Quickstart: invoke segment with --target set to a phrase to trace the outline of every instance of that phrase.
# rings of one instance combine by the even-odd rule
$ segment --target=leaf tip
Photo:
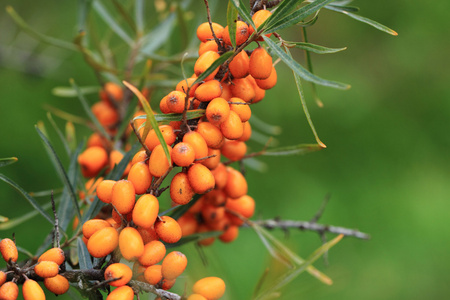
[[[396,31],[392,30],[391,30],[390,34],[394,36],[398,36],[398,33]]]

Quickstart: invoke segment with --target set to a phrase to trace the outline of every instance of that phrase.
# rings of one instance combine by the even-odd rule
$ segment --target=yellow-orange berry
[[[60,265],[64,262],[65,258],[64,251],[60,248],[55,247],[50,249],[45,252],[39,257],[38,262],[47,261],[52,261],[59,265]]]
[[[106,82],[101,90],[100,89],[99,95],[102,100],[103,101],[108,104],[112,104],[112,103],[111,99],[118,102],[123,100],[123,92],[122,88],[118,85],[112,82],[107,82],[107,84]]]
[[[272,69],[272,58],[263,47],[259,47],[254,49],[250,57],[249,68],[249,72],[252,77],[256,79],[266,79],[270,76]]]
[[[187,265],[187,260],[186,256],[182,253],[178,251],[173,251],[166,256],[163,261],[161,271],[163,278],[168,279],[175,279],[183,273]]]
[[[144,250],[144,243],[142,238],[139,232],[135,228],[131,227],[126,227],[120,232],[119,239],[119,248],[122,255],[126,260],[133,260],[139,257],[143,254]]]
[[[217,52],[211,51],[207,51],[201,55],[197,60],[194,66],[194,71],[197,76],[204,72],[205,71],[213,64],[215,60],[217,60],[220,56]],[[206,82],[208,80],[212,80],[217,73],[219,69],[219,67],[217,67],[212,73],[205,78]]]
[[[227,201],[227,197],[223,190],[219,189],[215,189],[204,195],[205,202],[214,206],[224,206],[226,201]]]
[[[118,246],[119,242],[119,235],[116,229],[112,227],[108,227],[101,229],[92,235],[89,239],[87,244],[87,248],[90,254],[94,257],[99,258],[104,257],[111,253]]]
[[[154,226],[152,226],[148,228],[140,227],[137,228],[143,239],[145,245],[146,244],[154,240],[158,240],[158,237],[153,227]]]
[[[184,110],[186,99],[186,94],[183,92],[177,91],[173,91],[168,94],[166,99],[167,105],[170,110],[175,113],[182,113]]]
[[[24,299],[25,300],[45,300],[46,298],[43,290],[37,282],[33,280],[29,279],[26,279],[22,287],[22,291]]]
[[[208,150],[208,154],[209,158],[202,161],[200,162],[209,169],[212,170],[216,168],[220,162],[221,156],[221,150],[219,149],[215,149],[209,148]]]
[[[228,243],[233,241],[238,237],[239,233],[239,227],[235,225],[231,225],[233,226],[229,226],[228,229],[225,230],[223,234],[219,236],[219,239],[223,242]]]
[[[229,100],[232,96],[231,87],[230,89],[230,84],[224,83],[222,83],[222,93],[220,97],[225,99],[225,100],[229,101]]]
[[[221,152],[224,156],[232,161],[237,161],[242,159],[245,155],[247,150],[247,146],[244,142],[231,140],[226,140],[224,144],[221,149]]]
[[[269,77],[265,79],[255,79],[255,81],[259,88],[264,89],[262,90],[267,90],[272,88],[276,85],[277,81],[277,73],[275,67],[272,66],[272,70]]]
[[[152,152],[150,156],[149,163],[149,169],[152,176],[156,177],[160,177],[164,175],[169,169],[170,165],[172,148],[168,145],[167,147],[169,151],[169,160],[167,157],[164,151],[164,149],[162,145],[157,145]]]
[[[124,155],[121,151],[117,150],[113,150],[110,152],[109,159],[109,171],[113,169],[114,167],[120,163],[124,156]],[[128,163],[126,168],[124,171],[123,176],[125,176],[127,175],[129,171],[131,166],[130,163]]]
[[[168,216],[162,216],[161,218],[157,220],[154,226],[157,234],[160,239],[167,243],[175,243],[179,241],[182,235],[181,229],[179,225],[176,220]]]
[[[133,289],[130,286],[124,285],[115,289],[107,296],[106,300],[133,300],[134,298],[134,293]]]
[[[182,205],[189,203],[195,193],[190,184],[186,173],[181,172],[176,174],[173,178],[171,182],[170,189],[170,196],[173,202]]]
[[[173,126],[167,125],[160,125],[159,128],[162,135],[166,144],[170,145],[174,143],[176,139],[176,136],[172,127]],[[156,146],[161,144],[158,138],[154,129],[150,130],[145,140],[146,145],[150,151],[153,151]],[[143,133],[143,129],[142,128],[141,134]]]
[[[244,130],[243,124],[239,116],[236,112],[232,111],[230,111],[229,116],[220,126],[221,131],[224,137],[231,140],[235,140],[241,138],[243,134]]]
[[[195,152],[193,147],[188,143],[182,142],[177,144],[173,147],[172,156],[172,161],[177,165],[182,167],[186,167],[190,165],[194,162],[195,158]]]
[[[95,146],[101,147],[104,149],[108,142],[104,137],[99,134],[95,132],[93,133],[92,133],[87,142],[87,148]]]
[[[251,110],[249,105],[243,104],[236,104],[239,103],[245,103],[242,99],[235,97],[234,97],[229,100],[234,103],[231,103],[230,106],[230,110],[231,110],[237,113],[241,120],[241,122],[245,122],[249,120],[251,116]]]
[[[162,280],[161,265],[153,265],[146,268],[144,273],[144,277],[147,282],[152,285],[156,285],[157,284]]]
[[[149,159],[148,158],[147,154],[145,150],[140,150],[142,151],[138,151],[134,156],[131,162],[131,165],[133,165],[139,162],[144,162]]]
[[[209,300],[203,296],[199,294],[194,294],[190,295],[187,299],[188,300]]]
[[[166,254],[166,249],[165,245],[161,242],[157,240],[155,240],[148,243],[144,245],[144,251],[142,256],[138,258],[139,263],[142,265],[147,267],[158,263],[163,259]]]
[[[242,51],[236,55],[230,63],[229,66],[229,70],[233,77],[236,78],[242,78],[246,77],[249,73],[249,58],[246,52]]]
[[[215,188],[218,189],[223,189],[225,186],[227,181],[228,175],[227,168],[224,164],[220,163],[219,164],[214,170],[211,170],[215,180]]]
[[[11,281],[9,281],[0,286],[0,294],[2,298],[0,298],[0,299],[9,300],[13,300],[17,299],[19,293],[19,289],[16,283]]]
[[[200,56],[204,53],[208,51],[218,52],[218,44],[213,40],[209,40],[211,41],[202,42],[200,43],[198,51],[198,55]]]
[[[188,213],[187,213],[183,215],[177,220],[181,228],[183,237],[189,235],[193,234],[197,231],[198,223],[196,219],[192,214]]]
[[[4,282],[5,284],[7,277],[6,273],[0,270],[0,286],[3,285]]]
[[[197,294],[199,294],[203,296],[209,300],[215,300],[221,298],[225,292],[225,284],[223,280],[221,278],[217,277],[207,277],[199,280],[194,284],[193,288],[193,292]]]
[[[88,177],[95,177],[103,168],[107,166],[109,158],[107,153],[105,149],[101,147],[96,146],[92,147],[89,147],[78,156],[78,162],[80,165],[83,176]]]
[[[195,91],[195,98],[200,101],[202,102],[206,102],[210,101],[215,98],[219,97],[222,93],[222,87],[219,81],[215,80],[210,80],[200,85]]]
[[[34,268],[35,273],[39,276],[44,278],[53,277],[57,275],[59,271],[59,265],[52,261],[40,261]]]
[[[132,276],[132,270],[127,265],[120,263],[113,263],[106,268],[104,275],[105,280],[108,280],[116,278],[121,278],[108,283],[110,284],[109,285],[117,287],[123,286],[129,282],[131,280]]]
[[[250,75],[246,77],[250,82],[252,86],[255,93],[255,95],[251,102],[253,104],[260,102],[265,96],[265,90],[260,88],[257,84],[254,78]]]
[[[7,239],[2,239],[0,242],[0,251],[5,261],[8,262],[10,261],[17,262],[18,256],[18,251],[16,246],[14,242],[10,239],[6,238]]]
[[[111,203],[112,191],[113,187],[116,182],[117,181],[111,180],[104,180],[98,184],[96,191],[97,196],[99,199],[99,200],[105,203]]]
[[[188,179],[191,186],[194,191],[199,194],[203,194],[213,189],[215,185],[214,177],[209,169],[205,166],[197,163],[191,166],[188,171]]]
[[[196,89],[199,85],[199,83],[193,84],[195,82],[196,78],[187,78],[186,80],[184,79],[179,82],[176,87],[176,91],[181,92],[185,94],[187,93],[189,87],[190,87],[189,92],[189,97],[193,97],[195,95],[195,91]]]
[[[85,222],[82,227],[83,236],[87,238],[88,239],[97,231],[106,227],[111,227],[110,223],[104,220],[100,219],[92,219]]]
[[[176,279],[171,279],[173,280],[163,278],[162,282],[161,283],[161,287],[163,290],[167,290],[171,289],[174,285],[176,281]]]
[[[91,108],[92,113],[93,113],[98,120],[103,126],[108,127],[114,125],[119,119],[119,115],[118,113],[113,107],[109,105],[104,102],[96,102]]]
[[[44,280],[44,284],[47,289],[51,292],[57,295],[61,295],[67,292],[69,288],[70,287],[69,282],[66,278],[60,275],[56,275],[56,276],[49,278],[45,278]]]
[[[139,195],[144,194],[150,186],[151,184],[152,178],[149,169],[148,165],[144,162],[140,162],[135,164],[131,167],[131,168],[127,178],[133,185],[135,189],[135,193]]]
[[[251,82],[251,81],[248,80],[248,76],[244,78],[234,79],[231,85],[230,84],[230,89],[233,96],[233,97],[237,97],[241,99],[246,102],[251,102],[254,98],[256,94],[253,86]]]
[[[244,196],[234,199],[227,201],[226,206],[227,209],[233,211],[246,218],[249,218],[253,216],[255,208],[255,202],[253,198],[247,195],[244,195]],[[236,223],[234,219],[232,218],[233,223]],[[236,225],[240,225],[240,222],[236,222],[239,223]]]
[[[201,214],[205,223],[212,223],[217,222],[225,216],[225,210],[223,206],[219,206],[219,207],[206,203],[202,208]]]
[[[133,183],[127,180],[118,180],[114,185],[112,191],[111,199],[111,203],[120,214],[124,215],[129,213],[132,211],[135,204],[135,189]]]
[[[242,174],[242,173],[230,167],[227,167],[228,174],[227,178],[227,182],[224,188],[224,190],[228,197],[235,199],[245,195],[247,194],[248,188],[247,182],[245,178]]]
[[[241,21],[237,21],[236,24],[236,45],[240,45],[246,41],[249,36],[249,29],[247,24]],[[223,40],[227,45],[231,45],[231,41],[229,33],[228,27],[227,25],[224,29],[223,34]]]
[[[271,15],[272,13],[268,10],[258,10],[252,17],[252,19],[256,27],[255,29],[253,26],[249,26],[249,33],[250,35],[257,30],[259,26],[263,24]],[[257,40],[261,41],[265,40],[261,37]],[[269,34],[265,35],[268,37],[269,37],[273,34],[271,33]]]
[[[138,199],[135,206],[133,210],[132,217],[134,223],[138,226],[145,228],[150,228],[154,223],[157,217],[159,210],[159,203],[156,197],[150,194],[145,194]]]
[[[212,22],[210,27],[210,25],[207,21],[198,26],[196,33],[198,38],[201,42],[205,42],[209,40],[214,38],[211,30],[211,26],[214,32],[214,33],[218,39],[222,38],[224,27],[219,24]]]
[[[221,97],[217,97],[212,100],[208,105],[205,113],[207,118],[210,123],[215,125],[218,126],[224,122],[228,117],[230,112],[230,107],[227,101]]]
[[[160,111],[164,114],[172,113],[171,112],[171,111],[168,106],[167,103],[167,94],[166,96],[162,98],[159,105],[160,109]]]
[[[222,133],[218,127],[214,125],[209,122],[200,122],[197,126],[196,132],[198,132],[204,139],[208,147],[214,149],[218,149],[222,146],[224,142],[224,138]]]
[[[191,146],[194,150],[195,155],[195,159],[205,158],[208,154],[208,147],[206,142],[204,138],[199,133],[194,131],[190,131],[185,134],[183,138],[183,142],[186,143],[190,144]]]
[[[249,122],[247,121],[248,122],[243,122],[243,135],[237,140],[240,141],[245,142],[249,140],[251,136],[252,132],[251,126]]]

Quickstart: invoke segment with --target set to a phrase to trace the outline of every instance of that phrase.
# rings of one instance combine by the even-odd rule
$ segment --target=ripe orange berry
[[[111,104],[111,98],[113,102],[114,101],[118,102],[123,100],[123,92],[122,88],[118,85],[112,82],[107,82],[107,84],[106,82],[101,90],[100,89],[99,95],[102,101],[103,101],[108,104]]]
[[[232,111],[231,110],[229,116],[220,126],[220,128],[223,135],[225,137],[228,139],[233,140],[238,139],[242,137],[244,128],[243,129],[243,124],[239,116],[236,112]]]
[[[248,188],[247,182],[245,178],[242,174],[242,173],[230,167],[227,167],[228,176],[227,177],[227,182],[224,188],[224,190],[228,197],[235,199],[245,195],[247,194]]]
[[[110,223],[104,220],[100,219],[92,219],[85,222],[82,227],[83,236],[87,238],[88,239],[97,231],[106,227],[112,227]]]
[[[173,148],[172,155],[172,159],[175,164],[182,167],[186,167],[190,165],[194,162],[195,158],[195,152],[193,147],[188,143],[183,142],[176,144]]]
[[[220,163],[219,164],[214,170],[211,170],[215,180],[215,188],[218,189],[223,189],[226,185],[226,184],[228,177],[228,173],[227,168],[224,164]]]
[[[183,142],[186,143],[190,144],[191,146],[194,150],[195,155],[195,159],[205,158],[208,154],[208,148],[207,144],[205,140],[199,133],[194,131],[190,131],[185,134],[183,138]]]
[[[272,66],[272,70],[269,77],[265,79],[255,79],[255,81],[258,86],[259,87],[264,90],[267,90],[272,88],[276,85],[277,81],[277,75],[276,70],[274,66]]]
[[[149,159],[148,158],[147,154],[145,150],[140,150],[142,151],[138,151],[134,156],[131,162],[131,165],[133,165],[139,162],[144,162]]]
[[[104,275],[105,280],[109,280],[115,278],[121,278],[108,283],[112,286],[119,287],[123,286],[126,284],[131,280],[132,276],[132,270],[126,265],[122,263],[113,263],[106,268]]]
[[[115,250],[119,243],[119,235],[116,229],[112,227],[107,227],[102,229],[101,229],[93,234],[89,239],[87,244],[87,248],[89,252],[93,257],[100,258],[106,256]]]
[[[182,235],[181,229],[179,225],[176,220],[168,216],[162,216],[161,218],[157,220],[154,226],[155,226],[155,230],[158,235],[160,239],[167,243],[175,243],[179,241]]]
[[[208,156],[212,156],[211,157],[200,162],[202,164],[208,168],[210,170],[212,170],[216,168],[220,162],[221,157],[221,153],[220,149],[214,149],[208,148]]]
[[[263,24],[271,15],[272,13],[268,10],[258,10],[252,17],[252,19],[256,27],[255,29],[253,26],[249,26],[249,33],[250,35],[257,30],[259,26]],[[261,41],[265,40],[261,37],[257,40]],[[273,34],[271,33],[269,34],[265,35],[268,37],[269,37]]]
[[[209,80],[199,86],[195,91],[195,98],[200,101],[202,102],[206,102],[210,101],[215,98],[218,97],[222,94],[222,87],[219,81],[215,80]]]
[[[111,170],[117,165],[120,163],[124,156],[124,154],[118,150],[113,150],[110,152],[109,159],[109,170]],[[129,172],[131,166],[129,162],[123,174],[123,176],[126,176]]]
[[[252,132],[251,126],[249,122],[248,121],[243,123],[243,135],[237,140],[240,141],[245,142],[249,140],[251,136]]]
[[[215,60],[217,60],[220,56],[217,52],[211,51],[207,51],[201,55],[197,60],[194,66],[194,71],[197,76],[204,72],[205,71],[213,64]],[[218,67],[209,75],[205,78],[205,81],[212,80],[217,73],[219,69],[219,67]]]
[[[152,225],[151,227],[147,228],[139,227],[137,228],[144,242],[144,245],[152,241],[157,240],[158,240],[158,237]]]
[[[254,104],[260,102],[265,96],[265,90],[260,88],[256,83],[255,79],[250,75],[246,77],[250,82],[253,88],[255,93],[255,97],[251,100],[251,103]]]
[[[117,182],[113,180],[102,180],[104,181],[100,182],[96,190],[97,198],[98,196],[99,200],[105,203],[111,203],[112,193],[112,191],[114,184]]]
[[[245,156],[247,149],[247,145],[243,142],[240,141],[226,140],[224,144],[221,149],[221,152],[224,156],[232,161],[236,161],[240,160]]]
[[[30,279],[26,279],[22,287],[22,291],[24,299],[25,300],[45,300],[46,298],[44,292],[40,286],[36,281]]]
[[[200,122],[197,126],[196,132],[198,132],[204,139],[208,147],[209,148],[218,149],[223,145],[224,141],[223,135],[219,128],[209,122]],[[215,98],[218,99],[222,99],[220,98]]]
[[[233,226],[229,226],[228,229],[225,230],[223,234],[219,236],[219,239],[223,242],[228,243],[233,241],[238,237],[239,233],[239,227],[235,225],[231,225]]]
[[[208,203],[205,203],[202,208],[201,212],[203,219],[206,223],[212,223],[217,222],[225,216],[225,210],[223,206],[219,206],[219,207],[212,205]]]
[[[56,275],[56,276],[49,278],[45,278],[44,280],[44,284],[47,289],[54,294],[59,295],[61,295],[67,292],[69,288],[70,287],[69,282],[66,278],[60,275]]]
[[[203,296],[209,300],[215,300],[221,298],[225,292],[225,284],[223,280],[221,278],[217,277],[207,277],[199,280],[194,284],[193,288],[192,288],[194,293],[199,294]]]
[[[18,251],[14,241],[8,238],[0,240],[0,251],[5,261],[8,262],[10,261],[17,262],[18,256]]]
[[[241,51],[236,55],[230,63],[229,66],[229,70],[231,74],[234,78],[242,78],[246,77],[249,73],[249,58],[246,52],[245,51]]]
[[[248,39],[249,35],[249,29],[247,24],[241,21],[237,21],[236,24],[236,45],[240,45],[246,41]],[[231,42],[229,33],[228,26],[226,26],[223,32],[223,40],[227,45],[231,45]]]
[[[183,215],[177,220],[181,228],[183,237],[193,234],[197,231],[198,223],[196,219],[192,214],[187,213]]]
[[[176,136],[172,127],[173,126],[167,125],[160,125],[159,128],[166,144],[170,145],[174,143],[176,139]],[[153,128],[152,130],[150,130],[145,140],[146,145],[150,151],[153,151],[156,146],[161,144]],[[143,130],[143,129],[142,129],[141,134],[142,136]]]
[[[166,96],[162,98],[159,105],[160,109],[160,111],[164,114],[172,113],[171,112],[171,111],[168,106],[167,103],[167,94]]]
[[[162,282],[161,283],[161,287],[163,290],[167,290],[171,289],[174,285],[176,281],[176,279],[173,279],[171,280],[163,278]]]
[[[87,148],[95,146],[105,148],[106,144],[107,146],[108,141],[103,137],[99,134],[94,132],[95,133],[92,133],[87,142]]]
[[[224,206],[226,201],[227,201],[227,197],[223,190],[219,189],[215,189],[211,191],[204,195],[205,198],[204,199],[205,203],[215,206]]]
[[[119,239],[119,248],[122,255],[125,259],[130,261],[136,259],[142,255],[144,251],[144,243],[142,238],[139,232],[135,228],[131,227],[126,227],[120,232]]]
[[[133,289],[130,286],[124,285],[115,289],[107,296],[106,300],[133,300],[134,298],[134,293]]]
[[[145,194],[138,199],[132,213],[132,219],[135,224],[143,228],[149,228],[153,226],[157,217],[159,210],[159,203],[156,197],[150,194]]]
[[[96,102],[91,108],[92,113],[93,113],[100,123],[102,125],[105,127],[108,127],[113,125],[118,122],[119,118],[119,114],[118,113],[113,107],[108,104],[104,102]]]
[[[187,260],[186,256],[182,253],[178,251],[173,251],[166,256],[163,261],[161,271],[163,278],[171,280],[171,279],[175,279],[183,273],[187,265]]]
[[[210,23],[206,22],[198,26],[197,31],[196,33],[198,38],[201,42],[205,42],[214,38],[212,33]],[[214,33],[218,39],[222,38],[224,27],[219,24],[212,22],[212,28],[214,32]]]
[[[0,286],[3,285],[4,282],[5,284],[7,277],[6,273],[0,270]]]
[[[160,177],[164,175],[168,170],[170,166],[170,164],[171,158],[167,158],[163,148],[162,145],[157,145],[152,152],[150,156],[149,163],[149,170],[152,176],[156,177]],[[171,156],[172,148],[173,147],[167,146],[169,151],[169,156]]]
[[[125,215],[132,211],[135,204],[135,189],[133,183],[127,180],[118,180],[114,185],[112,190],[111,199],[111,203],[120,214]]]
[[[263,47],[259,47],[254,49],[250,57],[249,68],[249,72],[252,77],[256,79],[266,79],[270,76],[272,69],[272,58]]]
[[[186,173],[181,172],[176,174],[173,178],[171,182],[170,189],[170,196],[173,202],[182,205],[189,203],[192,198],[195,194],[195,193],[190,184]]]
[[[167,95],[166,102],[168,107],[172,112],[177,113],[181,113],[184,111],[186,99],[186,95],[184,92],[176,91],[172,91]]]
[[[0,294],[2,298],[1,299],[9,300],[13,300],[17,299],[19,293],[19,289],[16,283],[9,281],[0,286]]]
[[[65,258],[64,251],[60,248],[55,247],[50,249],[45,252],[38,258],[38,262],[47,261],[52,261],[59,265],[60,265],[64,262]]]
[[[246,218],[249,218],[253,216],[255,208],[255,202],[253,198],[247,195],[245,195],[235,199],[227,201],[226,206],[226,208],[237,213]]]
[[[155,240],[145,244],[144,249],[142,256],[138,258],[139,263],[143,266],[147,267],[158,263],[163,259],[166,254],[166,249],[165,245],[161,242],[157,240]]]
[[[205,113],[208,120],[211,124],[218,126],[224,122],[228,117],[229,116],[230,108],[228,102],[224,99],[220,97],[217,97],[212,100],[208,105]]]
[[[230,84],[222,83],[222,93],[220,97],[223,98],[228,101],[232,97],[232,93],[230,88]]]
[[[39,276],[44,278],[53,277],[57,275],[59,271],[59,265],[52,261],[40,261],[34,268],[35,273]]]
[[[80,165],[83,176],[88,177],[95,177],[103,168],[107,166],[109,158],[107,153],[105,149],[101,147],[95,146],[93,147],[89,147],[78,156],[78,162]]]
[[[230,110],[231,110],[237,113],[243,123],[249,120],[251,116],[251,109],[249,105],[243,104],[236,104],[239,103],[245,103],[242,99],[235,97],[234,97],[230,99],[230,102],[234,102],[230,104]]]
[[[135,189],[135,193],[139,195],[144,194],[150,186],[152,181],[152,178],[149,169],[148,165],[144,162],[140,162],[135,164],[131,167],[131,168],[127,178],[133,185]]]
[[[193,97],[195,93],[196,88],[199,86],[199,83],[193,84],[195,82],[196,78],[187,78],[186,80],[184,79],[179,82],[176,86],[176,91],[186,94],[188,90],[188,87],[190,87],[189,92],[189,97]]]
[[[162,275],[161,270],[162,266],[160,265],[153,265],[151,266],[150,266],[145,269],[144,276],[145,279],[149,284],[154,285],[158,284],[162,279]]]
[[[199,294],[194,294],[190,295],[187,299],[188,300],[209,300],[203,296]]]
[[[191,166],[188,171],[188,179],[191,186],[195,193],[199,194],[203,194],[213,189],[215,185],[214,177],[211,172],[208,168],[201,164],[198,163]]]
[[[237,97],[241,99],[246,102],[251,102],[255,96],[255,92],[252,83],[245,77],[246,78],[234,79],[230,87],[233,97]]]
[[[214,41],[216,40],[209,40],[211,41],[201,42],[199,46],[198,55],[200,56],[207,51],[219,52],[218,51],[218,44]]]

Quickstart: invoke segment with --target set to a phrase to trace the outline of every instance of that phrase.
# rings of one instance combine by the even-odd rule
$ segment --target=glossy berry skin
[[[119,248],[122,255],[125,259],[130,261],[136,259],[142,255],[144,251],[144,243],[142,238],[139,232],[135,228],[131,227],[127,227],[122,229],[119,235]]]
[[[14,241],[8,238],[0,240],[0,251],[5,261],[8,262],[10,261],[17,262],[18,256],[18,251]]]
[[[43,290],[37,282],[33,280],[29,279],[27,279],[24,283],[22,287],[22,289],[24,300],[45,300],[46,298]]]
[[[127,265],[120,263],[113,263],[107,267],[104,274],[105,280],[109,280],[115,278],[121,278],[108,283],[110,284],[109,285],[118,287],[123,286],[129,282],[131,280],[132,276],[132,271]]]
[[[135,206],[133,210],[132,217],[134,223],[139,226],[145,228],[149,228],[153,226],[157,217],[159,210],[159,203],[158,199],[154,196],[150,194],[145,194],[138,199]]]
[[[55,247],[50,249],[45,252],[39,257],[38,262],[45,261],[53,261],[59,265],[60,265],[64,262],[65,258],[64,251],[60,248]]]
[[[197,281],[194,285],[192,289],[194,293],[199,294],[203,296],[209,300],[215,300],[221,298],[225,292],[225,284],[223,280],[221,278],[217,277],[207,277]]]
[[[107,227],[98,231],[91,236],[88,241],[87,246],[89,253],[94,257],[99,258],[104,257],[111,253],[118,246],[119,242],[119,235],[116,229],[112,227]]]
[[[157,234],[160,239],[167,243],[174,243],[178,242],[181,238],[182,236],[182,232],[180,227],[176,220],[168,216],[163,216],[155,222],[155,230]]]
[[[170,196],[173,202],[182,205],[186,204],[190,202],[195,193],[190,184],[188,178],[187,174],[180,172],[175,175],[172,180],[170,187]]]
[[[134,299],[134,292],[132,288],[129,286],[125,285],[115,289],[107,296],[106,300],[130,300]]]
[[[53,277],[57,275],[59,271],[59,265],[52,261],[40,261],[34,268],[35,273],[39,276],[45,278]]]
[[[194,191],[194,192],[199,194],[203,194],[213,189],[215,185],[214,177],[209,169],[205,166],[197,163],[191,166],[188,171],[188,178],[190,185]]]
[[[163,261],[161,270],[163,278],[171,280],[171,279],[175,279],[183,273],[187,265],[187,260],[186,256],[182,253],[178,251],[173,251],[166,256]]]
[[[153,265],[148,267],[147,267],[144,273],[144,277],[147,282],[152,285],[155,285],[159,283],[162,279],[162,275],[161,270],[162,266],[160,265]]]
[[[163,259],[166,254],[166,249],[165,245],[161,242],[157,240],[155,240],[145,244],[144,249],[143,255],[138,259],[140,264],[147,267],[158,263]]]
[[[56,275],[55,277],[47,278],[44,279],[44,284],[47,289],[54,294],[59,295],[61,295],[67,292],[69,288],[70,287],[69,282],[66,278],[60,275]]]

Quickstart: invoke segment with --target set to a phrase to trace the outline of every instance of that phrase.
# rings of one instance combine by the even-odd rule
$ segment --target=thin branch
[[[141,282],[142,281],[130,280],[129,285],[138,289],[141,291],[150,292],[164,299],[175,300],[181,300],[182,298],[180,295],[160,289],[158,289],[154,286],[147,283]]]
[[[55,204],[53,193],[53,189],[51,192],[51,200],[52,208],[54,216],[55,221],[54,226],[54,238],[53,244],[54,246],[56,242],[56,247],[60,248],[59,231],[59,220],[57,216]]]
[[[132,121],[131,119],[130,124],[135,134],[138,139],[138,140],[145,150],[148,157],[150,157],[151,152],[145,143],[142,139],[142,138],[136,128],[133,119]]]
[[[220,51],[223,51],[223,47],[220,41],[217,37],[213,29],[211,17],[211,13],[210,12],[208,0],[204,0],[205,5],[206,7],[207,13],[207,17],[210,28],[214,39],[216,43],[217,44]]]

